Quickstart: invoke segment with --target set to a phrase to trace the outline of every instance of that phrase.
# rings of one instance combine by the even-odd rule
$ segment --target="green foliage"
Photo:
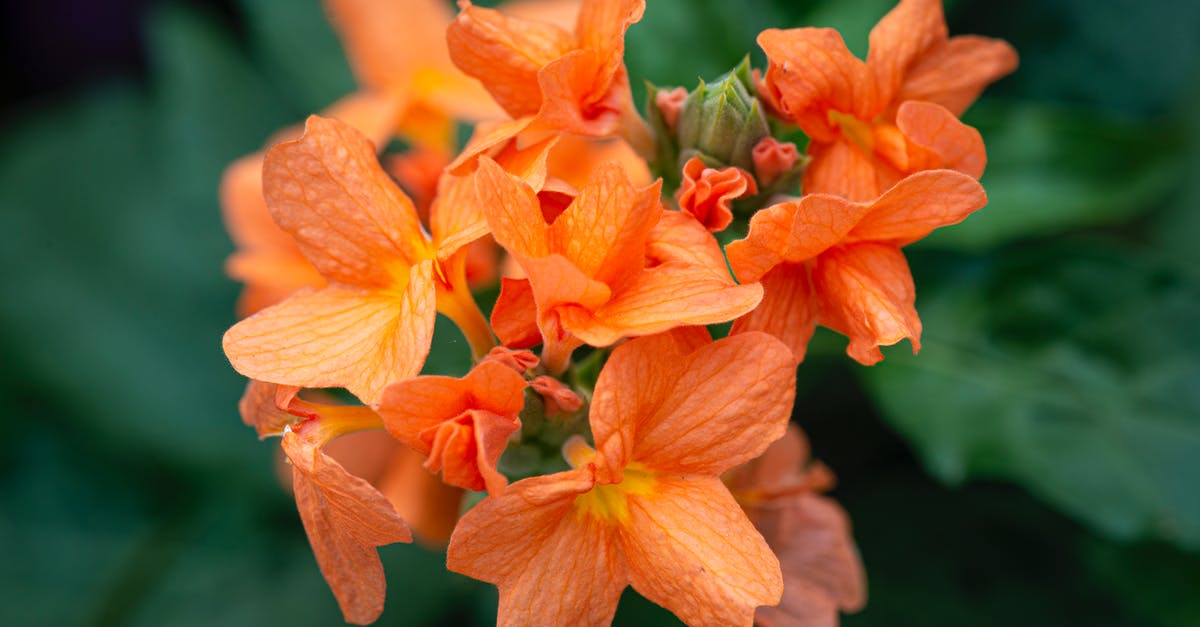
[[[1195,348],[1200,345],[1200,287],[1121,249],[1062,245],[1012,255],[973,267],[959,259],[942,260],[943,265],[962,267],[933,288],[921,288],[920,310],[925,327],[924,348],[917,358],[894,349],[882,365],[862,372],[891,423],[916,447],[930,471],[943,480],[958,484],[970,475],[1015,480],[1058,508],[1106,533],[1126,538],[1155,535],[1192,548],[1200,547],[1200,504],[1193,485],[1200,472],[1200,360]]]

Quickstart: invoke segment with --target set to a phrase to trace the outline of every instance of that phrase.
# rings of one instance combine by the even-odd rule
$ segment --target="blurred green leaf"
[[[220,352],[220,336],[232,320],[234,285],[219,272],[223,258],[232,247],[220,222],[215,191],[223,165],[254,148],[281,120],[269,95],[210,21],[191,11],[168,7],[149,19],[150,41],[155,61],[150,99],[128,84],[101,86],[69,106],[43,109],[0,142],[0,230],[8,241],[0,249],[0,262],[13,269],[7,287],[20,296],[0,303],[0,343],[6,347],[6,365],[19,380],[51,390],[76,424],[111,445],[165,463],[201,466],[233,474],[258,466],[253,437],[239,422],[235,408],[242,384]]]
[[[966,121],[978,127],[987,144],[989,161],[982,183],[989,196],[989,205],[960,224],[936,231],[922,245],[981,250],[1015,239],[1056,234],[1083,227],[1118,223],[1147,211],[1173,191],[1186,171],[1179,160],[1186,147],[1175,124],[1123,122],[1080,111],[1030,103],[1021,105],[994,104],[975,108],[967,114]]]
[[[1200,597],[1195,592],[1200,589],[1200,557],[1179,552],[1160,544],[1140,544],[1124,546],[1093,540],[1086,545],[1082,556],[1093,580],[1110,591],[1110,595],[1138,614],[1148,618],[1148,622],[1159,627],[1197,627],[1200,623]]]
[[[281,93],[287,94],[295,115],[303,115],[321,110],[357,88],[340,44],[326,17],[319,0],[306,0],[302,2],[280,2],[276,0],[241,0],[240,4],[246,17],[253,51],[266,69],[266,73],[278,86]]]
[[[1200,345],[1200,289],[1180,276],[1117,248],[1062,246],[1009,256],[984,267],[952,259],[939,265],[956,268],[939,286],[922,286],[919,308],[926,329],[922,354],[915,357],[893,349],[882,365],[861,372],[889,421],[913,444],[932,473],[953,484],[972,476],[1011,479],[1076,518],[1116,537],[1158,536],[1187,547],[1200,547],[1200,503],[1193,484],[1200,471],[1200,355],[1194,348]]]

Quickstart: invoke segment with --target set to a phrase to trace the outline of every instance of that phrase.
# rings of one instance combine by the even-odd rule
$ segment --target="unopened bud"
[[[759,141],[770,134],[770,129],[761,105],[756,97],[748,57],[727,74],[709,85],[703,82],[688,97],[683,106],[678,123],[679,159],[682,163],[695,156],[703,156],[707,162],[735,166],[749,171],[754,167],[752,151]]]
[[[756,175],[759,182],[765,187],[772,185],[782,175],[791,171],[796,167],[799,160],[799,154],[795,144],[788,142],[781,142],[769,136],[762,139],[753,149],[752,154]]]

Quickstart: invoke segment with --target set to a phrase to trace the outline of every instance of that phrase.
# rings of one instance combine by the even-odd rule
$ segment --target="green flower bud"
[[[756,97],[747,56],[736,68],[712,83],[701,83],[687,98],[680,113],[677,131],[679,152],[678,159],[680,166],[692,157],[698,155],[708,163],[716,167],[732,165],[753,172],[754,165],[752,151],[759,141],[770,134],[770,128],[761,104]]]

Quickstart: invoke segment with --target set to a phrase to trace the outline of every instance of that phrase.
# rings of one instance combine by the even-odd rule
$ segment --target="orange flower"
[[[893,344],[906,337],[912,341],[914,354],[919,348],[921,325],[915,309],[915,288],[901,247],[925,237],[935,228],[959,222],[986,204],[986,195],[976,179],[952,170],[930,170],[910,175],[872,202],[853,202],[829,194],[811,194],[761,210],[751,218],[748,236],[725,247],[730,264],[740,281],[762,281],[765,296],[759,308],[735,322],[732,332],[763,331],[772,334],[791,347],[798,361],[803,359],[807,345],[818,323],[849,336],[848,355],[868,366],[883,359],[878,346]]]
[[[987,158],[978,132],[957,119],[988,84],[1013,71],[1018,63],[1015,51],[1006,42],[973,36],[948,37],[940,0],[903,0],[871,31],[869,56],[865,64],[852,55],[836,30],[826,28],[768,29],[757,37],[770,62],[761,92],[776,111],[799,125],[811,139],[808,151],[813,160],[804,173],[803,188],[806,193],[834,193],[856,201],[870,201],[908,173],[935,168],[952,168],[979,178]]]
[[[222,177],[219,196],[225,224],[238,249],[226,262],[226,270],[230,277],[246,284],[238,304],[238,314],[243,317],[281,301],[303,287],[322,288],[326,281],[301,252],[294,239],[279,227],[272,219],[263,196],[262,186],[263,152],[258,152],[237,160],[227,168]],[[326,116],[339,119],[364,133],[379,148],[391,137],[392,119],[396,113],[395,103],[388,99],[368,94],[355,94],[336,103],[325,112]],[[299,128],[289,128],[280,133],[274,140],[293,139],[300,134]]]
[[[518,415],[524,405],[525,378],[499,361],[489,359],[480,363],[461,379],[439,376],[424,376],[397,382],[386,389],[378,410],[389,432],[396,438],[428,457],[425,467],[432,472],[441,471],[445,483],[476,491],[485,489],[491,494],[500,495],[507,484],[506,478],[495,468],[509,438],[520,426]]]
[[[778,606],[758,608],[754,622],[763,627],[820,627],[837,625],[838,610],[855,613],[864,605],[866,594],[865,574],[851,535],[848,517],[837,503],[818,494],[832,487],[833,475],[824,465],[809,462],[808,442],[797,427],[790,425],[784,437],[774,442],[761,457],[738,468],[727,475],[726,483],[744,510],[779,558],[784,581],[783,599]]]
[[[758,285],[736,285],[727,272],[717,242],[692,219],[675,227],[670,237],[691,237],[690,250],[681,253],[661,252],[652,235],[663,214],[659,198],[659,183],[641,189],[634,187],[617,164],[602,165],[566,210],[549,224],[532,189],[483,156],[475,176],[477,190],[496,240],[520,263],[528,279],[503,279],[502,290],[491,317],[502,342],[520,348],[543,342],[543,362],[550,372],[562,372],[568,365],[571,352],[580,345],[609,346],[624,337],[648,335],[683,325],[710,324],[728,320],[751,310],[762,296]]]
[[[758,189],[754,178],[746,171],[733,166],[717,169],[707,167],[699,157],[692,157],[684,166],[682,173],[682,182],[676,196],[680,209],[692,215],[711,232],[723,231],[732,221],[733,216],[731,206],[732,201],[739,198],[756,194]]]
[[[332,590],[347,622],[366,625],[377,619],[383,609],[386,583],[376,547],[398,542],[412,542],[411,532],[387,499],[366,481],[351,474],[321,450],[326,443],[343,434],[382,427],[381,419],[366,407],[321,405],[300,400],[295,395],[297,389],[279,389],[273,385],[252,380],[242,403],[243,419],[264,434],[282,434],[282,448],[293,466],[293,488],[298,510],[321,571]]]
[[[450,541],[447,568],[497,585],[501,593],[497,625],[602,625],[611,622],[621,591],[628,585],[691,624],[749,624],[756,606],[777,604],[783,588],[777,560],[717,476],[721,473],[758,455],[785,431],[794,393],[794,371],[789,350],[764,334],[746,334],[712,343],[703,329],[692,328],[630,341],[614,350],[596,385],[589,418],[598,449],[594,451],[579,439],[569,440],[563,451],[574,470],[517,481],[501,497],[489,496],[462,518]]]
[[[311,116],[301,139],[276,145],[266,155],[263,177],[266,202],[275,221],[295,238],[301,250],[330,284],[319,291],[306,290],[235,325],[224,336],[224,349],[235,369],[252,379],[302,387],[345,387],[369,405],[377,402],[386,384],[418,374],[429,350],[436,311],[440,311],[460,325],[476,354],[483,355],[493,344],[492,336],[465,283],[463,246],[487,232],[483,217],[467,215],[456,204],[452,188],[431,209],[432,242],[424,235],[412,203],[380,168],[371,142],[343,122]]]
[[[448,154],[454,147],[455,119],[480,120],[499,117],[503,114],[479,84],[459,71],[450,60],[445,38],[446,29],[453,17],[445,2],[438,0],[325,0],[325,6],[334,27],[341,39],[354,74],[365,90],[388,97],[397,103],[397,113],[390,127],[423,147],[436,149]]]
[[[600,138],[622,133],[639,152],[653,151],[653,142],[633,105],[627,72],[623,62],[625,30],[642,18],[645,0],[584,0],[580,8],[573,33],[551,22],[509,16],[495,10],[474,6],[467,0],[460,0],[461,11],[445,33],[452,60],[466,74],[478,78],[495,99],[515,120],[492,130],[476,147],[461,154],[452,167],[458,173],[487,150],[520,137],[522,147],[543,140],[548,134],[571,133]]]

